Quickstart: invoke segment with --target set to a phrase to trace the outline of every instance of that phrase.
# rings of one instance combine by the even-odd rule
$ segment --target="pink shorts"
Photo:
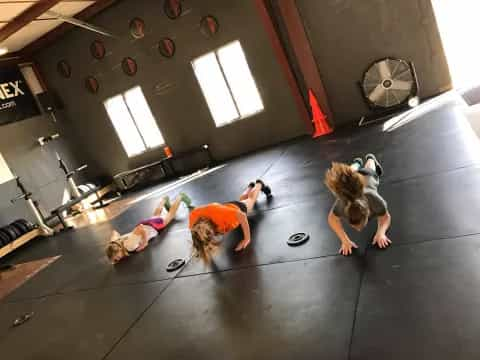
[[[150,226],[156,230],[159,231],[166,227],[165,223],[164,225],[164,220],[160,217],[154,217],[140,222],[141,225],[146,225]]]

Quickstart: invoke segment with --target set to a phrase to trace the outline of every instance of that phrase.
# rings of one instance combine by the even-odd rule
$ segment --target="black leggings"
[[[240,210],[246,214],[247,214],[248,211],[247,206],[245,203],[238,201],[231,201],[226,203],[225,202],[225,206],[227,204],[232,204],[239,208]]]

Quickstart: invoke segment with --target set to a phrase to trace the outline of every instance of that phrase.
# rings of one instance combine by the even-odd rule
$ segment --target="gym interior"
[[[474,1],[412,0],[393,1],[235,0],[34,0],[18,1],[0,1],[0,357],[7,359],[338,359],[478,359],[480,288],[480,151],[480,72],[475,60],[479,7]],[[378,179],[375,189],[385,204],[375,220],[371,206],[361,232],[351,218],[335,212],[343,198],[326,184],[326,172],[340,162],[349,179]],[[196,213],[212,205],[235,212],[236,229],[216,232],[211,259],[199,257]],[[139,238],[137,245],[120,260],[107,254],[110,247],[127,248],[121,241]],[[155,228],[150,218],[178,208],[174,218],[160,217],[162,226]],[[374,173],[349,166],[354,160]],[[350,215],[351,203],[340,210]]]

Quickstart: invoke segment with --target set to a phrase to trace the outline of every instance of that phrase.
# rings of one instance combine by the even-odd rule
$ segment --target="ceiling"
[[[17,53],[56,28],[63,24],[63,21],[54,18],[45,13],[49,10],[64,16],[73,17],[93,5],[102,1],[70,0],[63,1],[47,0],[36,0],[12,1],[0,0],[0,48],[6,47],[10,53]]]

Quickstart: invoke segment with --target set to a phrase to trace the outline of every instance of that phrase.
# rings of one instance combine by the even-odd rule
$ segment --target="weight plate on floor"
[[[287,241],[287,244],[291,246],[296,246],[301,245],[308,241],[310,237],[309,236],[308,234],[304,233],[298,233],[291,235]]]
[[[169,272],[171,272],[175,271],[179,269],[186,264],[184,259],[176,259],[169,263],[166,270]]]

